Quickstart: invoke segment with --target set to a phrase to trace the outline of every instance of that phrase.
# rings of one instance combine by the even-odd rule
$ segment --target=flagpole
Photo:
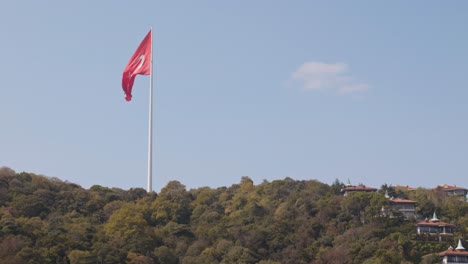
[[[152,128],[153,100],[153,94],[152,96],[153,90],[153,42],[152,27],[150,28],[151,34],[151,48],[150,69],[150,81],[149,102],[149,129],[148,134],[149,132],[148,139],[149,139],[148,146],[148,179],[147,192],[151,192],[152,190]]]

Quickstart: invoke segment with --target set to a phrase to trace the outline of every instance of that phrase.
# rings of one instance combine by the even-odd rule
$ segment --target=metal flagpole
[[[149,132],[148,138],[149,136],[148,151],[148,179],[147,192],[151,192],[152,190],[152,127],[153,97],[152,93],[153,87],[153,42],[152,27],[150,28],[151,34],[151,48],[150,69],[150,81],[149,102],[149,129],[148,134]]]

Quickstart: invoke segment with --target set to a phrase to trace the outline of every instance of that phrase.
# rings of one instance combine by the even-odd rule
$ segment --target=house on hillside
[[[468,193],[468,189],[461,187],[457,187],[456,185],[452,186],[445,184],[444,185],[433,188],[433,190],[444,195],[451,196],[459,197],[460,199],[461,200],[466,202],[467,201],[466,197]]]
[[[415,219],[416,217],[416,206],[417,202],[412,200],[405,199],[399,198],[394,198],[389,196],[387,191],[386,190],[385,197],[390,200],[389,201],[389,206],[388,208],[384,208],[383,207],[382,212],[385,216],[394,217],[393,212],[395,211],[399,211],[405,218],[406,219]]]
[[[458,240],[458,245],[455,249],[451,246],[445,251],[437,253],[439,257],[440,261],[441,264],[468,264],[468,253],[463,246],[461,240]],[[422,258],[432,257],[430,256],[432,255],[427,255]]]
[[[439,241],[437,242],[446,241],[450,241],[456,228],[454,224],[447,223],[439,220],[434,211],[433,218],[429,220],[426,217],[426,220],[418,222],[416,225],[417,233],[419,239],[429,241]]]
[[[348,184],[344,187],[341,189],[341,193],[345,196],[352,192],[375,192],[378,190],[375,188],[371,187],[360,184],[356,186],[350,184],[349,180],[348,179]]]

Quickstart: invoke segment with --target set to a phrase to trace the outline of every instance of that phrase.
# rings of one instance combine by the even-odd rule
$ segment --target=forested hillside
[[[446,250],[450,244],[455,245],[460,237],[466,242],[468,229],[468,204],[464,202],[435,194],[431,190],[421,189],[397,194],[418,201],[417,211],[423,217],[430,217],[435,209],[440,219],[457,225],[457,231],[450,242],[438,243],[417,240],[415,222],[405,220],[401,217],[389,218],[382,216],[381,210],[389,202],[383,195],[385,189],[394,192],[391,186],[384,185],[377,193],[357,193],[344,197],[340,193],[342,185],[338,180],[330,186],[315,180],[297,181],[289,178],[255,184],[247,177],[242,177],[239,184],[213,189],[208,187],[189,190],[180,182],[172,181],[157,194],[149,193],[140,188],[125,190],[94,185],[88,190],[75,184],[30,173],[18,173],[8,168],[0,168],[0,263],[103,263],[204,263],[293,263],[421,263],[424,255]],[[423,262],[432,263],[435,258],[426,258]]]

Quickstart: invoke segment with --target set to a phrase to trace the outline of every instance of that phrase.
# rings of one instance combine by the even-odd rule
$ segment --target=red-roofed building
[[[461,242],[461,240],[459,240],[458,245],[455,249],[451,246],[445,251],[437,253],[439,257],[442,264],[468,264],[468,253],[463,246]],[[431,255],[426,255],[429,256]]]
[[[452,235],[453,237],[453,233],[456,228],[454,224],[447,223],[439,220],[434,212],[433,218],[429,220],[428,219],[421,221],[416,224],[417,232],[418,236],[422,239],[436,241],[440,241],[438,242],[450,240]]]
[[[412,200],[397,198],[389,198],[390,206],[390,210],[397,210],[401,212],[406,219],[415,219],[416,217],[416,206],[417,202]]]
[[[377,189],[372,187],[366,186],[362,184],[356,185],[358,186],[353,186],[349,184],[347,185],[341,189],[341,191],[345,197],[346,196],[352,192],[373,192],[377,191]]]
[[[437,186],[436,188],[432,189],[437,192],[443,193],[448,196],[453,196],[460,197],[460,200],[466,201],[466,197],[468,193],[468,189],[461,187],[457,187],[456,185],[452,186],[445,184],[441,186]]]
[[[408,186],[408,185],[405,186],[397,185],[394,187],[396,191],[397,190],[408,191],[412,191],[416,190],[416,188]]]

